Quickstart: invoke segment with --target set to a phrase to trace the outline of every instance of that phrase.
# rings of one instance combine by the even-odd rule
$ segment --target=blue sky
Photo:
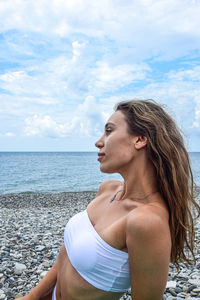
[[[120,101],[134,98],[145,99],[153,99],[166,106],[167,111],[175,118],[184,135],[188,151],[200,151],[200,1],[184,0],[131,0],[47,0],[0,0],[0,151],[95,151],[94,143],[103,131],[104,124],[112,112],[115,104]]]

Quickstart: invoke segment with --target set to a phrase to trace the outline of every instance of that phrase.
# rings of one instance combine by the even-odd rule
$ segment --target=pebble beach
[[[64,228],[69,218],[78,212],[85,209],[88,204],[95,196],[95,192],[74,192],[72,193],[43,194],[35,193],[25,193],[0,195],[0,261],[0,299],[11,300],[23,296],[35,286],[45,275],[57,259],[58,253],[63,241]],[[185,299],[189,300],[196,299],[200,299],[200,220],[197,220],[195,227],[196,233],[195,249],[196,263],[193,267],[185,263],[181,263],[179,271],[174,265],[170,264],[168,280],[165,292],[163,296],[163,300],[171,300],[175,299],[180,300]],[[130,291],[120,299],[131,299]]]

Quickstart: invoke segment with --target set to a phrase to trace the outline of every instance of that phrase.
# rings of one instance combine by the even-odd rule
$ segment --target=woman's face
[[[121,173],[121,171],[128,166],[134,158],[137,152],[134,146],[134,142],[136,141],[137,137],[132,135],[128,133],[128,125],[126,121],[123,113],[119,110],[118,110],[109,118],[106,124],[104,133],[101,137],[95,144],[98,149],[99,147],[98,160],[100,163],[100,170],[105,173]]]

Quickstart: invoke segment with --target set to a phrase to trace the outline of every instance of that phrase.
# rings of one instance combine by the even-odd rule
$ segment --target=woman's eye
[[[109,132],[110,134],[112,130],[108,128],[108,129],[105,130],[105,132],[109,134]]]

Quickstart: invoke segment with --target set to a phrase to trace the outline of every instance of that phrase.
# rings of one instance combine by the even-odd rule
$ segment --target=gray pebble
[[[189,279],[188,281],[190,284],[200,286],[200,278],[198,279]]]
[[[178,287],[177,287],[173,290],[178,294],[182,292],[182,289]]]
[[[191,285],[187,290],[188,294],[189,293],[194,289],[198,287],[195,285]]]
[[[169,292],[172,294],[170,295],[177,296],[177,294],[174,289],[170,288],[169,287]]]
[[[23,264],[17,262],[16,261],[14,270],[15,274],[20,275],[26,268],[27,267]]]

